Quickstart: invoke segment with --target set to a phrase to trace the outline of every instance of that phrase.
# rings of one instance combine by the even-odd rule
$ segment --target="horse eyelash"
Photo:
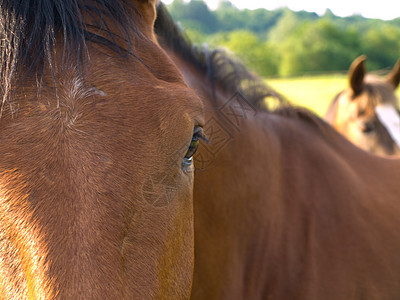
[[[210,142],[203,130],[203,128],[202,128],[197,132],[194,134],[198,136],[197,137],[201,139],[208,144],[210,144]]]

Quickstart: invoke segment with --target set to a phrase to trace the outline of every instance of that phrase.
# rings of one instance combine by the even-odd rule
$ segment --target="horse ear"
[[[389,84],[391,84],[394,88],[395,89],[397,88],[400,82],[400,58],[396,63],[391,72],[387,75],[386,80]]]
[[[158,0],[131,0],[136,8],[140,14],[142,18],[142,24],[143,28],[142,29],[145,34],[151,39],[155,39],[154,32],[153,27],[154,29],[154,24],[156,17],[156,7]]]
[[[349,69],[349,75],[348,73],[350,84],[350,86],[353,91],[353,95],[356,95],[362,92],[363,86],[364,77],[366,73],[365,65],[364,63],[366,59],[366,55],[362,55],[360,56],[354,60]]]

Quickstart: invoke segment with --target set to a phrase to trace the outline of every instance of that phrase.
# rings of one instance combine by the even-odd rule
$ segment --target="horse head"
[[[325,119],[329,122],[340,132],[355,144],[364,149],[377,154],[388,155],[395,155],[400,154],[400,119],[399,112],[397,108],[398,100],[394,92],[398,86],[400,81],[400,59],[396,64],[391,72],[382,80],[376,76],[366,74],[365,62],[366,58],[363,54],[352,62],[348,73],[349,81],[349,87],[337,95],[333,100],[326,114]]]

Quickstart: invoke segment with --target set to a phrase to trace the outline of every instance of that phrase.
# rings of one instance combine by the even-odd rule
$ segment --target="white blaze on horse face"
[[[400,149],[400,116],[398,112],[394,107],[393,105],[389,104],[380,104],[375,107],[375,112],[377,116],[380,121],[384,126],[385,127],[392,138],[398,146]]]

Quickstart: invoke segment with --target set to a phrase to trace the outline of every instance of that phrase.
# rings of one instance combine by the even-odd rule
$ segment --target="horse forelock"
[[[61,65],[65,64],[67,68],[71,65],[78,66],[80,73],[84,75],[85,60],[88,56],[87,49],[87,42],[101,44],[121,57],[132,51],[131,46],[132,34],[141,34],[138,25],[140,17],[139,11],[134,6],[131,1],[121,0],[98,0],[58,1],[54,0],[34,1],[27,0],[17,1],[6,0],[0,3],[0,64],[1,96],[3,104],[8,100],[13,89],[21,84],[27,77],[32,75],[37,78],[42,78],[45,70],[49,70],[54,78],[54,68],[56,59],[61,58]]]

